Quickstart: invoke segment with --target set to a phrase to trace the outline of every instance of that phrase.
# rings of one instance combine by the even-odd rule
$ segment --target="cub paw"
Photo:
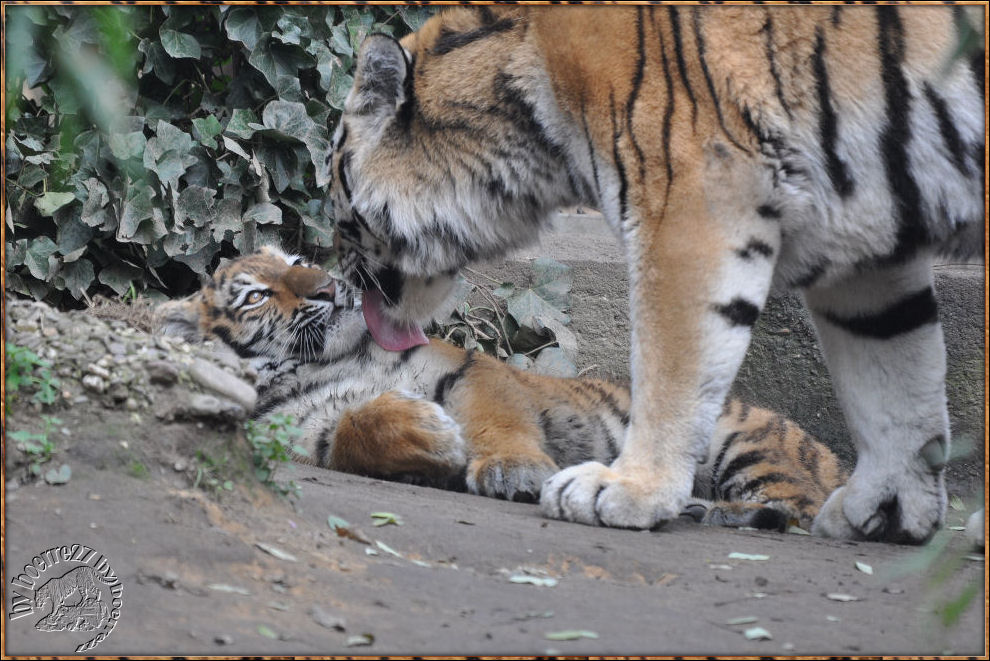
[[[878,476],[869,474],[865,471],[854,471],[847,484],[833,492],[822,507],[812,524],[812,533],[820,536],[858,540],[880,541],[907,544],[922,544],[928,541],[944,521],[947,497],[941,472],[918,470]]]
[[[548,478],[559,470],[556,464],[546,455],[537,455],[532,457],[506,456],[494,456],[482,457],[472,460],[468,466],[466,479],[468,491],[472,493],[519,502],[536,502],[540,495],[542,485]]]
[[[588,462],[567,468],[553,476],[544,484],[541,497],[541,508],[545,516],[590,525],[637,529],[651,529],[679,516],[687,502],[691,489],[691,479],[666,481],[653,474],[624,474],[596,462]]]
[[[338,426],[329,467],[348,472],[413,480],[428,484],[435,478],[444,478],[463,471],[467,463],[467,449],[458,424],[437,404],[411,393],[394,391],[386,393],[357,409],[344,412]]]

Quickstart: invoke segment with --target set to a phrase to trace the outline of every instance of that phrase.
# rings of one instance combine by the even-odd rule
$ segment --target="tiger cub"
[[[253,363],[257,371],[255,420],[274,414],[289,414],[304,432],[299,444],[309,452],[308,462],[336,470],[465,490],[475,494],[520,501],[538,500],[543,482],[564,467],[591,460],[609,463],[619,454],[629,420],[629,391],[599,380],[554,378],[514,369],[486,355],[466,351],[436,339],[400,352],[385,351],[372,340],[356,292],[324,271],[270,246],[257,253],[224,264],[196,295],[160,306],[156,323],[161,332],[181,335],[191,341],[216,338]],[[829,493],[845,479],[833,453],[784,417],[732,401],[724,409],[711,442],[708,462],[699,468],[696,493],[685,513],[713,524],[782,529],[792,522],[807,528]]]

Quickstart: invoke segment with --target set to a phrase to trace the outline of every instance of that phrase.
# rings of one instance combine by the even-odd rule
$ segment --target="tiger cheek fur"
[[[631,297],[632,414],[623,452],[609,468],[592,462],[564,469],[547,482],[541,506],[552,517],[618,527],[652,527],[679,514],[772,282],[805,291],[860,459],[847,487],[828,501],[815,528],[819,534],[922,543],[941,524],[946,506],[942,470],[949,443],[944,384],[944,351],[931,295],[930,259],[934,253],[981,254],[983,230],[984,53],[957,51],[968,24],[982,30],[981,18],[967,8],[874,6],[788,8],[655,6],[630,8],[490,7],[444,11],[400,44],[378,37],[361,49],[357,73],[336,140],[333,192],[340,226],[354,241],[387,246],[391,269],[423,279],[534,240],[548,213],[558,205],[580,202],[599,207],[627,246]],[[362,262],[345,246],[341,261]]]

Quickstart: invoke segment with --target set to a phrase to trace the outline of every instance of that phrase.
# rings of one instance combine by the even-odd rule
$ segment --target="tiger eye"
[[[250,293],[245,301],[249,304],[254,304],[260,302],[264,298],[264,294],[258,291]]]

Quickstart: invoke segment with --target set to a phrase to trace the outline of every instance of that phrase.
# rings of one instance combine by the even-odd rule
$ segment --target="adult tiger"
[[[488,7],[445,11],[399,43],[383,35],[370,36],[359,53],[355,81],[335,136],[333,196],[343,273],[366,288],[366,317],[381,346],[397,350],[424,341],[418,327],[450,287],[450,274],[474,258],[491,258],[535,239],[552,209],[581,202],[599,207],[627,246],[631,292],[633,406],[625,449],[611,467],[592,462],[561,470],[543,487],[542,508],[549,516],[591,524],[645,529],[677,515],[690,492],[696,462],[704,459],[712,429],[772,283],[803,289],[859,455],[850,483],[833,493],[815,522],[822,535],[919,543],[928,539],[944,518],[946,499],[943,472],[950,441],[944,384],[945,358],[930,269],[933,254],[979,254],[984,224],[984,52],[971,55],[961,45],[983,27],[979,10],[923,6],[616,8]]]

